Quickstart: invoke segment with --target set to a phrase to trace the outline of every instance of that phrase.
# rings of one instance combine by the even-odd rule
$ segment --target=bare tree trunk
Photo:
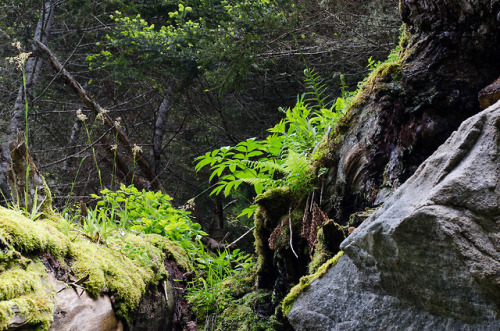
[[[67,145],[68,150],[70,150],[74,152],[76,152],[75,147],[78,134],[82,126],[82,122],[78,119],[76,119],[71,132],[70,139]],[[74,157],[68,157],[64,162],[63,170],[65,170],[69,168],[73,165]]]
[[[159,107],[155,125],[152,154],[153,166],[156,173],[158,173],[160,170],[162,147],[163,140],[166,128],[167,122],[167,116],[168,112],[171,107],[170,100],[168,95],[163,98],[163,99]]]
[[[46,216],[52,212],[52,200],[50,191],[46,184],[44,179],[35,165],[31,157],[23,134],[19,133],[16,139],[11,142],[9,147],[12,161],[12,165],[8,171],[8,179],[12,194],[13,201],[17,206],[26,208],[30,212],[37,210],[35,214],[43,212]]]
[[[9,142],[16,140],[18,130],[23,130],[23,116],[26,110],[26,102],[29,106],[33,98],[33,88],[37,82],[42,64],[42,59],[39,57],[30,57],[26,62],[24,71],[25,71],[26,82],[21,84],[14,106],[6,134],[3,138],[3,143],[0,147],[0,189],[5,195],[9,190],[7,178],[7,169],[9,168],[11,161],[9,146]],[[39,42],[46,43],[53,20],[54,10],[55,5],[52,0],[46,0],[43,6],[34,36],[34,40]],[[33,46],[34,51],[37,46]]]

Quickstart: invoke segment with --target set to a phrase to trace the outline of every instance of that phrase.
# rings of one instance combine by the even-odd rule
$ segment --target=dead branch
[[[68,85],[73,88],[78,95],[93,112],[95,116],[99,116],[103,121],[104,124],[110,128],[112,128],[118,139],[125,147],[131,157],[135,157],[136,162],[146,178],[151,184],[152,189],[164,191],[154,170],[149,163],[144,157],[142,151],[133,150],[133,145],[126,134],[120,127],[115,125],[113,120],[99,104],[93,100],[89,94],[85,90],[62,65],[48,47],[42,43],[35,40],[33,42],[41,53],[50,61],[56,72],[60,73]]]

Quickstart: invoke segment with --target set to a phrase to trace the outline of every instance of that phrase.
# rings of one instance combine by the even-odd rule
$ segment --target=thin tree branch
[[[142,151],[133,150],[133,146],[125,132],[118,126],[114,125],[114,121],[98,103],[93,100],[85,90],[61,64],[53,53],[42,43],[35,40],[34,42],[38,48],[50,61],[56,71],[60,71],[62,76],[70,87],[72,87],[78,95],[94,113],[96,117],[101,118],[106,126],[112,128],[118,139],[124,146],[127,150],[130,156],[133,156],[147,180],[149,180],[153,189],[163,191],[163,189],[154,170],[143,155]]]

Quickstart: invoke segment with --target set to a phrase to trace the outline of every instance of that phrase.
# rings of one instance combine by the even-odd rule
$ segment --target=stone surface
[[[51,325],[50,330],[82,331],[87,330],[118,331],[124,330],[123,323],[117,319],[109,297],[103,296],[93,300],[85,291],[83,294],[81,289],[77,291],[63,282],[56,280],[49,272],[49,282],[54,285],[56,293],[54,299],[55,310],[54,313],[54,321]]]
[[[362,330],[385,329],[442,330],[499,330],[500,326],[500,166],[499,158],[500,128],[500,101],[493,106],[466,120],[438,150],[418,168],[414,175],[393,194],[380,209],[351,234],[341,245],[346,255],[324,277],[314,282],[309,289],[298,298],[289,315],[289,319],[296,330]]]
[[[352,109],[340,136],[333,136],[329,162],[321,165],[330,169],[325,187],[322,207],[329,217],[344,225],[352,213],[376,206],[387,199],[396,187],[409,178],[416,170],[450,135],[462,122],[480,111],[478,96],[479,91],[496,79],[500,73],[500,28],[500,0],[401,0],[400,4],[401,14],[407,32],[401,74],[381,80],[369,91],[366,100]]]
[[[478,101],[479,99],[481,109],[484,109],[492,105],[497,102],[500,98],[500,76],[497,80],[480,91],[478,95]]]

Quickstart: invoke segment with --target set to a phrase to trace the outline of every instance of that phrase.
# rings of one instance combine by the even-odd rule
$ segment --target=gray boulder
[[[295,330],[500,330],[500,173],[500,101],[489,108],[465,121],[439,149],[421,165],[412,177],[405,182],[383,206],[348,237],[341,246],[345,253],[336,266],[330,269],[325,276],[315,281],[296,301],[288,317]]]

